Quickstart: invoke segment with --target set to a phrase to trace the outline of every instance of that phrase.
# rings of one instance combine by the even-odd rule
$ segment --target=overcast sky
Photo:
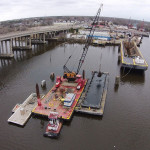
[[[150,21],[150,0],[0,0],[0,21],[1,21],[24,18],[34,17],[47,16],[94,16],[96,13],[99,7],[100,3],[103,3],[103,9],[101,14],[102,16],[111,17],[128,18],[141,20]]]

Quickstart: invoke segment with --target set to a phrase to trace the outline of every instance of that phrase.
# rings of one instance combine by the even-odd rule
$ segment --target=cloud
[[[42,0],[44,1],[38,0],[28,0],[24,1],[18,0],[1,0],[0,3],[0,15],[1,13],[0,21],[13,19],[26,18],[30,17],[51,16],[62,16],[60,15],[67,16],[76,15],[80,16],[84,15],[85,16],[94,16],[96,13],[100,4],[101,3],[97,0]],[[150,21],[150,16],[149,18],[150,10],[150,1],[148,0],[101,0],[101,1],[104,5],[102,13],[103,16],[111,17],[128,18],[143,20],[143,19],[146,20]]]

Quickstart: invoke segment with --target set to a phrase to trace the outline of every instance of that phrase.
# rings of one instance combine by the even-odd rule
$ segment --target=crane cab
[[[69,72],[65,72],[63,76],[63,78],[68,80],[69,81],[75,81],[76,79],[76,73],[75,72],[71,72],[67,73]]]

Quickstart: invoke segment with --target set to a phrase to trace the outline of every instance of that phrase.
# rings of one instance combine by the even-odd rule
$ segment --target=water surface
[[[54,84],[54,82],[50,80],[49,76],[53,71],[57,75],[63,75],[63,66],[69,56],[72,55],[71,59],[67,65],[69,69],[76,71],[79,59],[82,52],[83,45],[75,44],[57,44],[53,43],[45,46],[35,46],[32,52],[19,52],[15,53],[15,59],[12,61],[1,61],[0,64],[0,131],[1,134],[0,139],[0,149],[4,150],[8,150],[12,149],[17,150],[25,150],[29,149],[34,150],[40,150],[42,149],[47,150],[51,149],[60,150],[101,150],[99,149],[108,150],[148,150],[150,147],[149,138],[150,140],[150,98],[149,100],[150,94],[149,90],[150,88],[150,73],[149,69],[144,73],[136,72],[132,72],[126,77],[122,78],[118,89],[114,88],[115,78],[118,75],[125,76],[120,70],[120,65],[118,65],[118,47],[90,47],[86,59],[82,68],[86,70],[86,78],[90,77],[92,70],[99,70],[100,63],[101,65],[101,70],[110,74],[108,91],[104,115],[102,118],[79,114],[75,113],[70,123],[66,123],[64,125],[59,139],[55,140],[42,137],[47,124],[47,120],[31,117],[25,127],[23,128],[8,124],[6,120],[10,117],[12,108],[14,107],[16,103],[21,103],[33,92],[35,92],[35,84],[41,82],[44,78],[47,83],[47,89],[45,90],[40,89],[40,93],[47,93]],[[143,42],[140,48],[142,53],[150,66],[150,61],[149,38],[144,38]]]

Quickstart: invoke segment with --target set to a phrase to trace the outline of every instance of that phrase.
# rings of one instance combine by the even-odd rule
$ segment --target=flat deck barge
[[[18,107],[12,110],[14,111],[11,112],[14,112],[8,120],[9,123],[12,123],[17,125],[24,126],[25,124],[28,120],[31,115],[33,109],[37,104],[37,98],[36,93],[32,93],[22,104],[18,105]]]
[[[121,42],[121,48],[120,46],[121,50],[120,49],[121,53],[121,64],[122,64],[121,66],[126,68],[133,69],[144,70],[144,71],[148,69],[148,65],[140,51],[135,42],[127,42],[123,41],[125,42]]]
[[[109,74],[107,73],[102,73],[101,77],[96,76],[99,74],[95,73],[94,73],[91,80],[88,82],[86,87],[75,109],[76,113],[77,112],[88,114],[100,116],[102,116],[104,112],[105,103],[106,99],[108,86],[109,78]],[[91,89],[90,90],[90,91],[87,90]]]
[[[78,83],[74,81],[72,82],[70,81],[69,83],[65,78],[64,80],[62,76],[60,86],[56,88],[56,85],[54,85],[52,89],[46,94],[44,98],[41,99],[41,106],[37,105],[33,110],[32,113],[36,115],[42,116],[46,116],[47,117],[51,111],[56,112],[58,112],[58,117],[63,119],[66,120],[70,120],[71,117],[74,111],[76,105],[82,93],[87,82],[87,80],[86,79],[82,79],[83,81],[83,85],[78,91],[77,89]],[[69,92],[70,95],[70,93],[75,94],[75,98],[70,107],[68,107],[64,105],[65,101],[64,100],[66,96]]]

